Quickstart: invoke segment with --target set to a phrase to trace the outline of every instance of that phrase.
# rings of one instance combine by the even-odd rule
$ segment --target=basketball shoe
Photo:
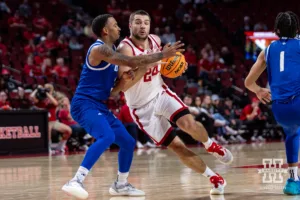
[[[127,183],[123,185],[119,185],[118,187],[116,180],[112,185],[109,190],[109,193],[114,196],[144,196],[145,194],[146,193],[133,187],[131,184]]]
[[[231,164],[233,160],[233,156],[231,152],[229,150],[214,142],[212,142],[211,146],[207,149],[206,149],[208,153],[209,153],[216,157],[220,162],[227,165]]]
[[[79,199],[87,199],[88,197],[88,193],[84,188],[83,184],[80,182],[76,180],[72,180],[68,182],[62,187],[62,190],[68,194],[69,195],[71,195]]]
[[[220,195],[224,194],[224,189],[226,185],[226,181],[218,174],[217,174],[214,176],[210,177],[210,181],[213,185],[213,187],[210,192],[211,195]]]
[[[285,186],[283,190],[284,194],[291,195],[299,195],[300,193],[300,181],[295,181],[295,180],[291,178],[290,177],[287,181]]]

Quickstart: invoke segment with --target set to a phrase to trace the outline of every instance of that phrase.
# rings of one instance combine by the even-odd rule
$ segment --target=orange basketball
[[[176,52],[177,55],[166,59],[163,59],[162,62],[166,62],[165,64],[161,64],[161,69],[160,71],[163,76],[170,78],[175,78],[179,76],[184,72],[186,63],[184,55],[183,56],[180,52]]]

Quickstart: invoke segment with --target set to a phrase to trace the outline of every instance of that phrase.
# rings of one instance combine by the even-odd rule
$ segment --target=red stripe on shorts
[[[136,109],[133,109],[133,116],[134,116],[139,127],[145,134],[147,134],[157,145],[158,143],[155,139],[150,136],[151,135],[147,133],[144,129],[142,124],[139,120],[139,118],[136,113]]]
[[[172,131],[173,129],[171,126],[165,134],[161,141],[158,143],[157,144],[157,145],[161,145],[166,139]]]

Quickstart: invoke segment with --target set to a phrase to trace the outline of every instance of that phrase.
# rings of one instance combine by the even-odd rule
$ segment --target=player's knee
[[[98,139],[102,138],[107,144],[111,144],[114,143],[115,139],[115,135],[112,133],[109,133],[105,134],[103,137],[95,138]]]
[[[136,144],[136,142],[134,138],[130,136],[128,139],[127,144],[127,150],[132,151],[134,151]]]
[[[177,121],[177,125],[183,130],[197,130],[197,125],[196,121],[192,118],[188,117],[184,117],[182,118]]]

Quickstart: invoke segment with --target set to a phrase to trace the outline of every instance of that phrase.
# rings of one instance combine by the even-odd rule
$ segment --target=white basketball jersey
[[[130,88],[125,92],[125,96],[127,103],[127,105],[131,108],[139,108],[146,104],[156,97],[159,93],[163,91],[164,89],[162,88],[163,82],[160,72],[160,65],[159,65],[149,69],[145,75],[136,84]],[[149,35],[148,38],[150,50],[144,50],[138,47],[132,42],[130,38],[125,38],[122,42],[127,44],[131,47],[134,56],[148,54],[154,52],[158,52],[160,51],[160,47],[152,35]]]

